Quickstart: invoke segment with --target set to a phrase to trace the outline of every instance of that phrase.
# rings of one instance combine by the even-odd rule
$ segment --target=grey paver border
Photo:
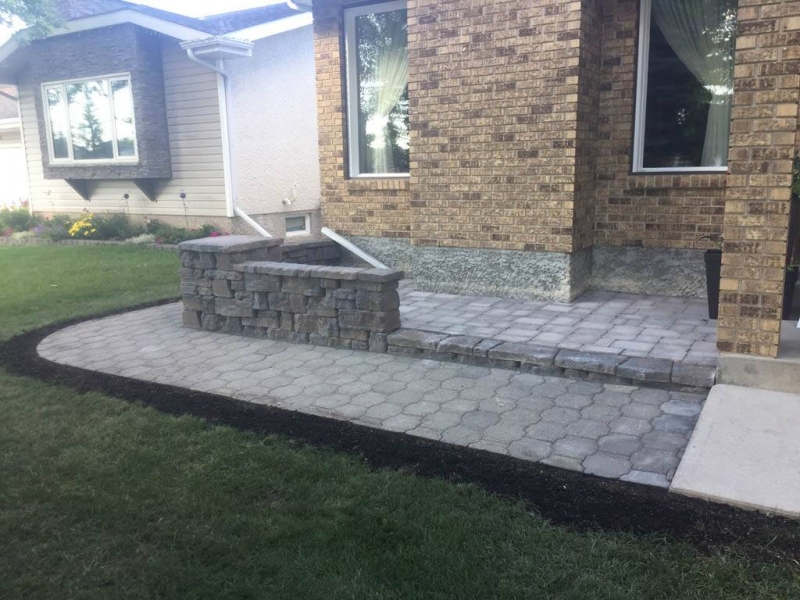
[[[393,354],[483,366],[491,366],[541,374],[558,375],[606,383],[629,384],[646,384],[652,387],[665,387],[671,389],[709,389],[715,384],[717,368],[697,365],[687,365],[664,359],[628,357],[597,352],[578,351],[526,343],[512,343],[474,336],[450,335],[411,329],[401,329],[387,336],[388,353]]]

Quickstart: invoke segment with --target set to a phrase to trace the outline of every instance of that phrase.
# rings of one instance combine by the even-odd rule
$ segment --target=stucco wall
[[[308,26],[255,42],[253,57],[228,61],[226,68],[230,75],[230,122],[234,192],[239,207],[253,215],[313,212],[319,208],[320,190],[319,148],[317,128],[314,54],[312,28]],[[275,235],[282,235],[283,218],[275,217],[270,219]],[[291,205],[284,204],[283,199],[291,199]],[[314,217],[313,222],[317,229],[319,219]]]

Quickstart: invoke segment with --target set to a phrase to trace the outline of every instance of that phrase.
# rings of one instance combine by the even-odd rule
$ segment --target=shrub
[[[61,214],[56,214],[34,227],[32,231],[37,236],[43,237],[55,241],[60,241],[69,237],[69,230],[72,226],[74,221],[71,217]]]
[[[111,240],[122,241],[144,233],[144,227],[132,224],[126,214],[114,214],[98,216],[87,212],[82,218],[72,224],[69,229],[69,235],[74,238],[97,240]]]
[[[143,226],[131,223],[127,215],[123,213],[99,216],[94,218],[94,226],[97,230],[92,239],[107,240],[115,240],[122,241],[146,232]]]
[[[146,223],[146,231],[154,235],[158,244],[177,244],[181,242],[193,239],[198,239],[206,237],[215,237],[223,234],[216,226],[212,225],[206,224],[197,229],[178,228],[162,223],[157,220],[148,220]]]
[[[27,203],[17,207],[5,207],[0,210],[0,230],[6,230],[10,229],[14,232],[18,232],[27,231],[39,223],[41,219],[30,214],[28,208]]]

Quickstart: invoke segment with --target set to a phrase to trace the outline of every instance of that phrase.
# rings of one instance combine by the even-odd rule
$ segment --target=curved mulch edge
[[[554,524],[573,527],[578,530],[600,530],[664,536],[687,543],[708,555],[729,547],[735,554],[760,562],[787,563],[796,566],[800,550],[800,523],[692,498],[670,494],[665,489],[597,477],[516,458],[270,406],[255,404],[224,396],[96,372],[54,363],[40,357],[35,349],[44,338],[61,329],[80,322],[174,302],[170,299],[47,326],[15,337],[0,345],[0,362],[14,374],[65,386],[81,393],[92,391],[150,406],[165,414],[197,416],[213,424],[221,424],[264,435],[280,434],[317,448],[333,450],[364,458],[373,468],[403,468],[417,475],[478,484],[486,490],[505,497],[523,499],[529,507]]]

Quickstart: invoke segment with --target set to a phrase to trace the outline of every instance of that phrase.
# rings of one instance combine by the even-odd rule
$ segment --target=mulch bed
[[[685,542],[704,553],[710,554],[725,548],[757,562],[786,563],[800,567],[800,522],[671,494],[664,489],[592,476],[493,453],[273,407],[253,404],[223,396],[100,373],[54,363],[40,358],[35,349],[41,340],[60,329],[87,319],[78,319],[25,333],[0,345],[0,363],[13,373],[68,387],[79,392],[94,391],[153,407],[166,414],[198,416],[213,424],[224,424],[244,431],[285,436],[318,448],[330,449],[361,457],[374,468],[401,468],[421,476],[443,478],[450,481],[475,483],[500,496],[522,499],[536,512],[555,524],[582,530],[622,531],[642,535],[660,535]],[[157,302],[125,310],[134,310],[167,303]]]

